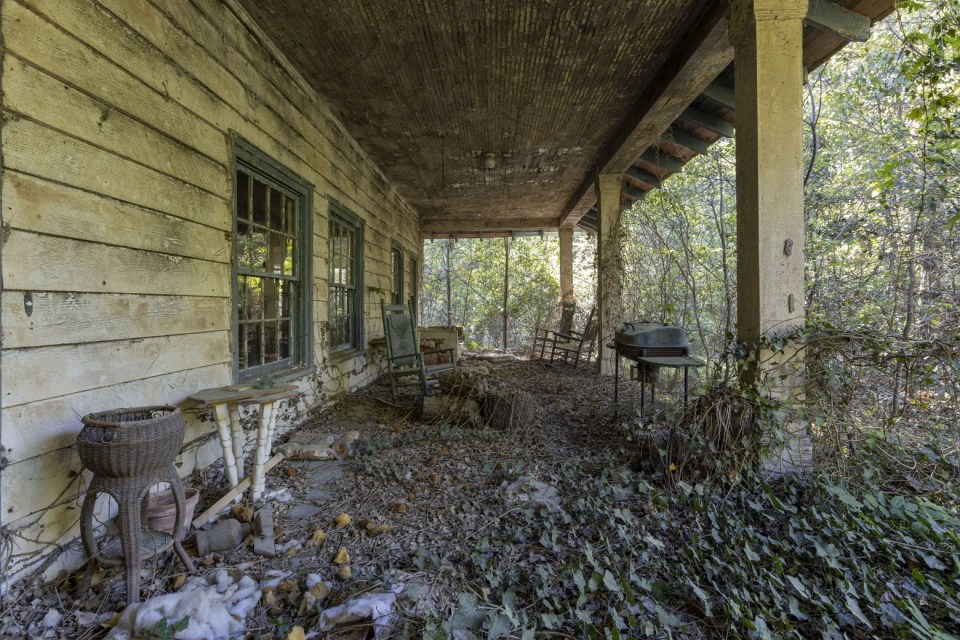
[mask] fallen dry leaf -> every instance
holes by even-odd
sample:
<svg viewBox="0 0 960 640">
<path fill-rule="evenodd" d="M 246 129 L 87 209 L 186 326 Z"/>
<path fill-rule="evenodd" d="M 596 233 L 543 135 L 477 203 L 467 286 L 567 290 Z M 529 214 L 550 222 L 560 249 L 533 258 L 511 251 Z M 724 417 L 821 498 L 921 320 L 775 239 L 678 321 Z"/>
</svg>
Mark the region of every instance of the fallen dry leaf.
<svg viewBox="0 0 960 640">
<path fill-rule="evenodd" d="M 254 511 L 253 507 L 248 507 L 242 504 L 236 504 L 231 510 L 232 515 L 239 521 L 250 523 L 253 517 Z"/>
<path fill-rule="evenodd" d="M 294 626 L 290 631 L 284 640 L 306 640 L 304 629 L 300 626 Z"/>
<path fill-rule="evenodd" d="M 311 538 L 311 542 L 315 545 L 319 545 L 323 543 L 326 539 L 327 535 L 323 529 L 318 529 L 312 534 Z"/>
<path fill-rule="evenodd" d="M 116 626 L 120 619 L 120 612 L 116 612 L 110 619 L 100 624 L 100 626 L 104 628 L 110 629 Z"/>
<path fill-rule="evenodd" d="M 378 536 L 383 534 L 391 530 L 391 525 L 385 523 L 369 528 L 368 531 L 368 536 Z"/>
<path fill-rule="evenodd" d="M 276 601 L 276 594 L 275 590 L 271 588 L 264 591 L 262 600 L 265 606 L 273 606 Z"/>
<path fill-rule="evenodd" d="M 334 523 L 337 528 L 340 528 L 349 525 L 351 521 L 351 517 L 346 513 L 342 513 L 334 518 Z"/>
<path fill-rule="evenodd" d="M 396 503 L 393 508 L 394 512 L 402 514 L 407 513 L 408 508 L 405 503 Z"/>
<path fill-rule="evenodd" d="M 309 589 L 309 593 L 317 600 L 321 600 L 327 597 L 331 590 L 327 584 L 323 582 L 318 582 Z"/>
<path fill-rule="evenodd" d="M 350 556 L 345 548 L 341 547 L 336 553 L 333 559 L 333 564 L 339 564 L 344 565 L 350 562 Z"/>
<path fill-rule="evenodd" d="M 344 565 L 339 568 L 337 573 L 337 577 L 342 580 L 346 580 L 352 577 L 352 571 L 350 565 Z"/>
<path fill-rule="evenodd" d="M 298 470 L 295 468 L 290 467 L 286 469 L 286 475 L 289 477 L 294 477 L 298 474 Z"/>
</svg>

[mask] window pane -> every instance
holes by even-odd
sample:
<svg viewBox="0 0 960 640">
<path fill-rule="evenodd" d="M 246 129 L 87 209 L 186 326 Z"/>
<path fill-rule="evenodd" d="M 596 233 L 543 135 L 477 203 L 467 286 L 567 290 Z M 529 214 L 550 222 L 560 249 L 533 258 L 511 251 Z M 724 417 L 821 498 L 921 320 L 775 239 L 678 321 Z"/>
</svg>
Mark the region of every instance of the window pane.
<svg viewBox="0 0 960 640">
<path fill-rule="evenodd" d="M 250 226 L 246 221 L 237 220 L 237 261 L 238 267 L 248 269 L 254 267 L 253 260 L 252 239 Z"/>
<path fill-rule="evenodd" d="M 276 230 L 282 230 L 283 226 L 283 201 L 284 195 L 279 191 L 275 189 L 270 189 L 269 196 L 269 228 Z"/>
<path fill-rule="evenodd" d="M 284 224 L 282 228 L 283 232 L 291 236 L 297 234 L 296 205 L 296 201 L 289 197 L 286 197 L 284 201 L 285 211 L 284 220 Z M 305 215 L 310 215 L 310 212 L 306 212 Z"/>
<path fill-rule="evenodd" d="M 237 217 L 240 219 L 248 219 L 250 215 L 249 190 L 249 186 L 250 178 L 244 173 L 238 170 L 237 175 Z"/>
<path fill-rule="evenodd" d="M 291 337 L 291 326 L 292 322 L 289 319 L 278 323 L 279 358 L 284 359 L 291 357 L 290 345 Z"/>
<path fill-rule="evenodd" d="M 262 182 L 258 180 L 253 180 L 253 187 L 252 219 L 255 224 L 263 226 L 267 226 L 267 212 L 266 207 L 267 193 L 267 186 Z"/>
<path fill-rule="evenodd" d="M 242 317 L 249 320 L 258 320 L 263 318 L 263 307 L 262 298 L 263 294 L 262 287 L 263 279 L 256 277 L 246 277 L 246 292 L 244 297 L 245 311 Z"/>
<path fill-rule="evenodd" d="M 267 272 L 279 275 L 284 273 L 284 265 L 286 258 L 286 238 L 276 233 L 269 234 L 269 246 L 267 252 Z"/>
<path fill-rule="evenodd" d="M 280 358 L 277 337 L 277 324 L 274 322 L 266 322 L 264 325 L 264 363 L 277 362 Z"/>
<path fill-rule="evenodd" d="M 261 280 L 263 287 L 262 300 L 263 298 L 262 316 L 264 319 L 273 320 L 277 319 L 279 307 L 278 284 L 277 280 L 270 278 L 265 278 Z"/>
<path fill-rule="evenodd" d="M 258 366 L 262 364 L 261 351 L 261 338 L 260 334 L 261 324 L 257 322 L 246 324 L 245 338 L 246 342 L 246 363 L 248 368 Z"/>
</svg>

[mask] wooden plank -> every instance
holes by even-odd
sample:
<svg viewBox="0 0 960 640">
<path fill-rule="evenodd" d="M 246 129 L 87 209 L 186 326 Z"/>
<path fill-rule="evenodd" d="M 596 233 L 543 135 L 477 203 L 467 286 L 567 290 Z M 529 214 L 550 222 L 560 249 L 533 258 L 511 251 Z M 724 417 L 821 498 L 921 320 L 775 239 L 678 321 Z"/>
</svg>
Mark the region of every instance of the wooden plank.
<svg viewBox="0 0 960 640">
<path fill-rule="evenodd" d="M 227 191 L 220 197 L 138 164 L 28 120 L 13 118 L 4 122 L 3 155 L 5 168 L 37 176 L 179 217 L 189 216 L 195 221 L 226 231 L 232 228 L 232 213 Z"/>
<path fill-rule="evenodd" d="M 2 177 L 4 221 L 8 228 L 151 251 L 224 263 L 229 263 L 231 258 L 230 236 L 224 231 L 60 184 L 8 170 Z M 198 215 L 193 209 L 184 208 L 186 215 Z"/>
<path fill-rule="evenodd" d="M 83 495 L 85 484 L 84 479 L 80 472 L 83 468 L 75 449 L 71 447 L 57 450 L 39 457 L 13 463 L 4 469 L 4 482 L 0 483 L 0 501 L 3 505 L 3 525 L 16 529 L 43 518 L 45 527 L 32 527 L 30 532 L 38 535 L 45 541 L 58 538 L 63 530 L 69 529 L 71 524 L 79 519 L 79 498 Z"/>
<path fill-rule="evenodd" d="M 137 162 L 222 197 L 229 193 L 231 183 L 226 167 L 116 110 L 111 104 L 93 99 L 12 56 L 6 56 L 4 60 L 4 106 L 11 111 L 24 115 L 90 143 Z"/>
<path fill-rule="evenodd" d="M 124 293 L 226 297 L 231 296 L 230 265 L 194 259 L 35 234 L 12 230 L 3 249 L 4 290 Z"/>
<path fill-rule="evenodd" d="M 5 406 L 9 408 L 19 405 L 170 373 L 189 370 L 230 361 L 231 352 L 228 332 L 217 331 L 183 336 L 168 336 L 126 341 L 115 341 L 3 351 L 2 380 Z"/>
<path fill-rule="evenodd" d="M 129 407 L 179 403 L 190 393 L 211 384 L 228 384 L 232 375 L 232 367 L 223 363 L 144 378 L 109 386 L 64 395 L 11 407 L 4 407 L 0 416 L 3 422 L 2 445 L 9 460 L 14 463 L 37 457 L 73 444 L 82 426 L 80 420 L 84 415 L 117 407 Z M 188 430 L 192 428 L 194 420 L 188 419 Z M 207 429 L 212 429 L 212 423 L 207 423 Z"/>
<path fill-rule="evenodd" d="M 120 340 L 185 334 L 219 330 L 226 331 L 230 328 L 230 303 L 223 298 L 56 292 L 30 292 L 12 291 L 8 289 L 2 293 L 3 347 L 9 349 L 72 344 L 99 341 L 108 336 L 111 340 Z"/>
<path fill-rule="evenodd" d="M 239 483 L 205 511 L 193 520 L 193 525 L 197 528 L 201 527 L 212 519 L 217 514 L 252 485 L 252 476 L 248 476 Z M 275 467 L 278 463 L 284 459 L 284 453 L 278 453 L 263 464 L 263 473 L 266 474 Z"/>
<path fill-rule="evenodd" d="M 869 40 L 871 27 L 871 19 L 867 16 L 854 12 L 827 0 L 810 0 L 807 16 L 805 22 L 829 33 L 836 35 L 849 41 L 862 42 Z"/>
<path fill-rule="evenodd" d="M 3 31 L 4 43 L 8 51 L 27 60 L 91 96 L 109 96 L 109 102 L 117 109 L 196 149 L 216 161 L 227 164 L 230 160 L 223 134 L 160 90 L 155 90 L 119 66 L 112 60 L 95 52 L 92 48 L 68 35 L 34 13 L 15 2 L 8 2 L 4 7 Z"/>
</svg>

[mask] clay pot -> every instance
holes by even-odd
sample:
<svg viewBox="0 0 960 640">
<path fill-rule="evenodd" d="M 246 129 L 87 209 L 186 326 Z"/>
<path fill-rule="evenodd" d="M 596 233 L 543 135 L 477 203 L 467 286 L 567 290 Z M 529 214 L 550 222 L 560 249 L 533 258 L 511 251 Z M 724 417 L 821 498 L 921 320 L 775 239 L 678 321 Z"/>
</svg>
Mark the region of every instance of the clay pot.
<svg viewBox="0 0 960 640">
<path fill-rule="evenodd" d="M 173 494 L 169 488 L 165 490 L 149 496 L 147 511 L 147 528 L 166 533 L 172 534 L 174 529 L 176 514 L 176 506 Z M 199 500 L 199 491 L 194 488 L 185 488 L 185 510 L 183 532 L 185 533 L 190 530 L 194 512 Z"/>
</svg>

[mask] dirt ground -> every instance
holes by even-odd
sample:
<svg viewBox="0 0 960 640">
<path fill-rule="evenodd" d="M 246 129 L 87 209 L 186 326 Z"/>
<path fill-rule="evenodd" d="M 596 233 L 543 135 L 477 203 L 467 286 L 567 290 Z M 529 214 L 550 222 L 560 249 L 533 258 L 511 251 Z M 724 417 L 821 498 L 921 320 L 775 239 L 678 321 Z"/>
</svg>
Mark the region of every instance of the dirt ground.
<svg viewBox="0 0 960 640">
<path fill-rule="evenodd" d="M 566 522 L 577 508 L 584 477 L 602 477 L 611 483 L 614 499 L 627 506 L 635 501 L 627 465 L 635 446 L 631 439 L 632 420 L 613 420 L 613 380 L 599 376 L 589 367 L 546 367 L 541 362 L 503 359 L 480 366 L 488 393 L 527 393 L 533 408 L 531 423 L 507 430 L 452 425 L 443 418 L 424 423 L 413 403 L 406 407 L 390 406 L 390 387 L 382 380 L 338 402 L 290 436 L 303 441 L 320 434 L 360 433 L 350 459 L 326 461 L 282 461 L 267 477 L 267 502 L 273 506 L 278 558 L 255 555 L 250 539 L 236 548 L 196 558 L 198 573 L 224 568 L 247 575 L 268 588 L 246 620 L 247 638 L 285 638 L 296 625 L 322 637 L 319 612 L 364 593 L 400 593 L 391 627 L 377 637 L 420 637 L 437 628 L 441 637 L 455 627 L 462 639 L 496 624 L 520 637 L 518 612 L 529 606 L 524 584 L 549 567 L 543 599 L 554 598 L 560 608 L 576 577 L 564 567 L 565 559 L 584 555 L 583 536 L 594 539 L 599 523 Z M 112 615 L 125 605 L 122 572 L 117 568 L 102 570 L 86 593 L 77 591 L 80 574 L 65 575 L 53 583 L 21 585 L 2 606 L 0 634 L 8 637 L 97 638 L 107 635 Z M 142 598 L 172 592 L 183 582 L 183 568 L 171 553 L 144 564 Z M 228 489 L 221 468 L 215 467 L 186 481 L 202 491 L 198 514 Z M 337 626 L 337 637 L 366 637 L 374 632 L 362 622 Z M 639 396 L 637 384 L 621 384 L 621 405 L 628 417 Z M 569 638 L 570 626 L 560 624 L 555 636 Z M 336 516 L 348 513 L 351 523 L 337 527 Z M 346 550 L 349 562 L 334 562 L 339 550 Z M 330 589 L 309 590 L 319 577 Z M 550 626 L 549 617 L 537 621 L 541 629 Z M 351 577 L 345 579 L 341 567 L 350 566 Z"/>
</svg>

